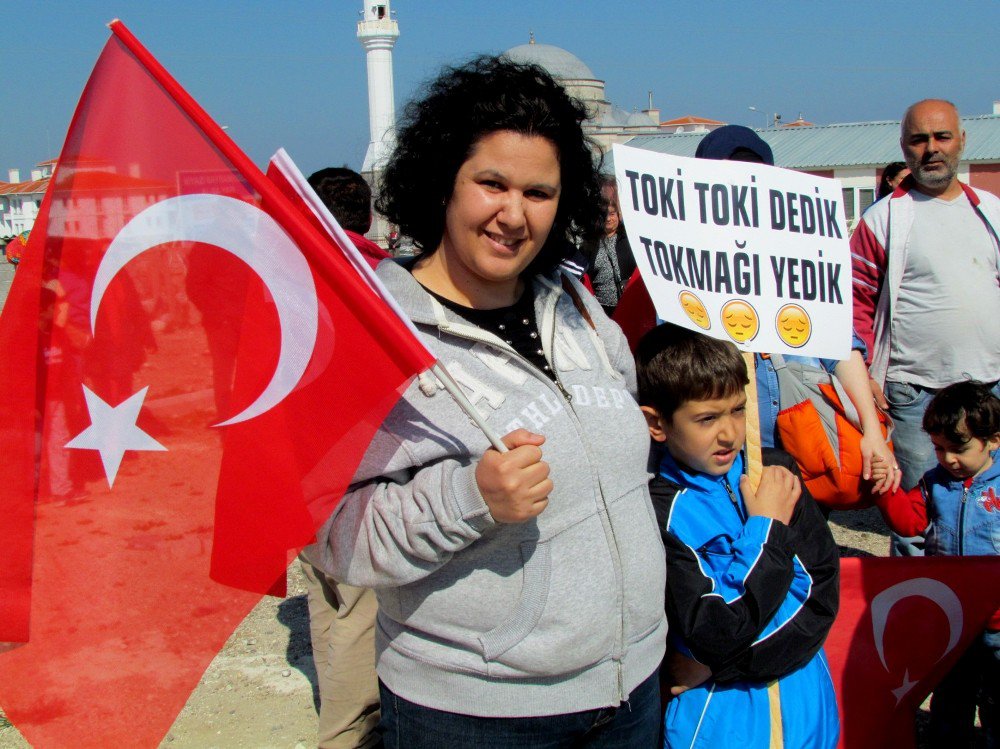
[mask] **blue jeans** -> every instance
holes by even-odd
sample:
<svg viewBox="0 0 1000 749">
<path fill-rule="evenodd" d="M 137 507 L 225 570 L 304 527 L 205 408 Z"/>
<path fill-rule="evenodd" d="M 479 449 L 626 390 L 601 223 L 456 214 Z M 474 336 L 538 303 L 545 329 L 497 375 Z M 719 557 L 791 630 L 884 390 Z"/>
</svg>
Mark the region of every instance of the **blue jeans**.
<svg viewBox="0 0 1000 749">
<path fill-rule="evenodd" d="M 937 391 L 908 383 L 886 381 L 885 396 L 889 404 L 889 413 L 894 422 L 892 437 L 895 456 L 902 473 L 901 489 L 907 490 L 915 486 L 924 473 L 934 467 L 937 463 L 932 443 L 922 427 L 922 419 L 927 405 Z M 892 532 L 890 543 L 891 556 L 923 556 L 924 537 L 902 537 Z"/>
<path fill-rule="evenodd" d="M 465 747 L 481 749 L 654 749 L 660 741 L 661 714 L 658 676 L 655 672 L 629 694 L 629 699 L 618 706 L 552 716 L 501 718 L 479 717 L 447 712 L 415 704 L 395 694 L 380 682 L 382 712 L 381 727 L 385 749 L 436 749 Z"/>
<path fill-rule="evenodd" d="M 937 391 L 908 383 L 887 381 L 884 393 L 889 404 L 889 413 L 895 423 L 892 437 L 896 459 L 902 471 L 901 489 L 907 490 L 915 486 L 924 473 L 937 465 L 933 445 L 922 427 L 922 419 L 928 404 Z"/>
</svg>

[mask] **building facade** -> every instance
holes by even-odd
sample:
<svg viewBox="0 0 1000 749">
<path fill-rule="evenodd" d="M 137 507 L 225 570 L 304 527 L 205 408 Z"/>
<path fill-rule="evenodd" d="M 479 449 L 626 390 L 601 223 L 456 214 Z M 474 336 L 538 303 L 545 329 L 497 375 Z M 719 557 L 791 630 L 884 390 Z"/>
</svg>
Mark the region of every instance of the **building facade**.
<svg viewBox="0 0 1000 749">
<path fill-rule="evenodd" d="M 40 207 L 42 199 L 47 188 L 55 165 L 55 159 L 39 163 L 31 172 L 30 179 L 22 181 L 19 169 L 9 169 L 7 182 L 0 181 L 0 238 L 12 237 L 31 230 Z"/>
<path fill-rule="evenodd" d="M 800 125 L 755 130 L 772 148 L 776 166 L 841 180 L 848 223 L 853 227 L 867 207 L 873 203 L 882 169 L 889 163 L 903 160 L 899 144 L 900 120 L 881 121 L 820 125 Z M 992 114 L 962 117 L 962 125 L 966 133 L 966 147 L 959 166 L 959 179 L 968 184 L 1000 195 L 1000 102 L 996 102 Z M 683 133 L 679 134 L 653 134 L 637 136 L 627 141 L 628 145 L 657 152 L 692 157 L 704 133 Z"/>
</svg>

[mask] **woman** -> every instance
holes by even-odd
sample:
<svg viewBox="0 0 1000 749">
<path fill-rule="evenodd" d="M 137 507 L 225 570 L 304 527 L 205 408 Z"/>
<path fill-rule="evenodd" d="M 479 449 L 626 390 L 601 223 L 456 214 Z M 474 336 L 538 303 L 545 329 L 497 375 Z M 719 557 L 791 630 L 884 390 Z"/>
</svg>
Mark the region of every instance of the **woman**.
<svg viewBox="0 0 1000 749">
<path fill-rule="evenodd" d="M 911 172 L 904 162 L 891 162 L 884 167 L 879 182 L 876 195 L 876 201 L 880 200 L 885 197 L 891 194 L 896 188 Z"/>
<path fill-rule="evenodd" d="M 661 722 L 656 671 L 664 650 L 664 561 L 646 485 L 647 430 L 636 402 L 633 363 L 624 337 L 577 282 L 554 272 L 579 228 L 593 226 L 600 217 L 599 183 L 588 142 L 580 129 L 586 110 L 539 68 L 482 57 L 440 76 L 408 110 L 383 181 L 379 210 L 417 243 L 422 253 L 408 266 L 382 262 L 377 273 L 416 324 L 421 336 L 510 449 L 499 453 L 430 375 L 414 382 L 375 435 L 350 491 L 329 523 L 324 565 L 336 579 L 378 591 L 377 647 L 386 747 L 499 746 L 653 746 Z"/>
<path fill-rule="evenodd" d="M 627 283 L 636 269 L 636 263 L 632 254 L 621 218 L 616 184 L 613 178 L 605 178 L 602 187 L 602 194 L 606 207 L 606 214 L 600 238 L 584 243 L 582 250 L 589 263 L 589 274 L 594 294 L 608 316 L 613 314 Z"/>
</svg>

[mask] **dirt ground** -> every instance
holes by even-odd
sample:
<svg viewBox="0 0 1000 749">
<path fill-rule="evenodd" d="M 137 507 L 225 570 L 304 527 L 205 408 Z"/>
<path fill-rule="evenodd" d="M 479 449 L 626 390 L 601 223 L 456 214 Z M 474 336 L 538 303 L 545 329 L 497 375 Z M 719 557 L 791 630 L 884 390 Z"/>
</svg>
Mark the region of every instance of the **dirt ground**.
<svg viewBox="0 0 1000 749">
<path fill-rule="evenodd" d="M 237 629 L 211 664 L 161 745 L 173 749 L 285 749 L 315 746 L 316 710 L 315 672 L 312 659 L 304 581 L 296 562 L 289 569 L 287 599 L 268 598 L 262 600 Z M 0 719 L 0 746 L 4 749 L 25 749 L 30 746 L 7 721 Z"/>
<path fill-rule="evenodd" d="M 301 749 L 315 745 L 317 694 L 312 660 L 304 582 L 296 562 L 288 572 L 288 597 L 284 599 L 266 598 L 250 613 L 212 663 L 161 745 L 173 749 Z M 844 556 L 886 556 L 889 536 L 876 509 L 849 513 L 833 513 L 831 527 Z M 25 749 L 30 746 L 12 726 L 0 717 L 0 749 Z"/>
</svg>

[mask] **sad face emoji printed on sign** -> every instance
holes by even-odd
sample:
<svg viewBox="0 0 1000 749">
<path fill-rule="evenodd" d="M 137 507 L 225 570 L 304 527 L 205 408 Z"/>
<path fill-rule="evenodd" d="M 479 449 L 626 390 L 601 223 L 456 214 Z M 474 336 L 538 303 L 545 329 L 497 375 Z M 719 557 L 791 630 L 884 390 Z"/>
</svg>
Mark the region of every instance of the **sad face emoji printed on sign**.
<svg viewBox="0 0 1000 749">
<path fill-rule="evenodd" d="M 704 305 L 698 297 L 689 291 L 682 291 L 679 295 L 679 300 L 685 313 L 696 325 L 705 330 L 710 329 L 711 324 L 708 312 Z"/>
<path fill-rule="evenodd" d="M 721 317 L 723 327 L 731 338 L 738 343 L 746 343 L 755 337 L 759 329 L 759 318 L 753 307 L 748 303 L 742 300 L 733 300 L 722 306 Z"/>
<path fill-rule="evenodd" d="M 807 313 L 800 305 L 788 304 L 779 309 L 776 319 L 776 327 L 779 338 L 788 345 L 795 348 L 803 346 L 811 336 L 811 321 Z"/>
</svg>

